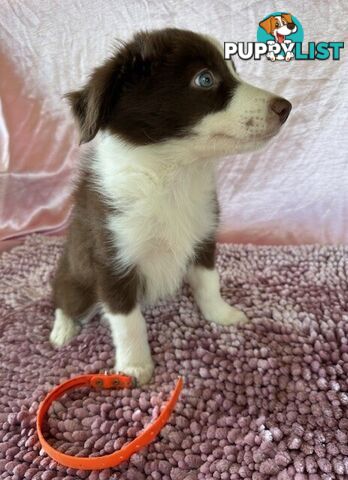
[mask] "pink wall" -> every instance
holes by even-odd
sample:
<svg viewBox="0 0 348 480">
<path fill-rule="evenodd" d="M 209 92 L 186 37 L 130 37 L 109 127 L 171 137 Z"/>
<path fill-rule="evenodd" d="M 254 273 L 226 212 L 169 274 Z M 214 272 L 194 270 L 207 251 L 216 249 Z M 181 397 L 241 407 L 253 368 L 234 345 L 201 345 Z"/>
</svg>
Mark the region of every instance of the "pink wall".
<svg viewBox="0 0 348 480">
<path fill-rule="evenodd" d="M 173 25 L 208 33 L 223 41 L 254 41 L 259 20 L 274 10 L 274 2 L 257 0 L 246 7 L 242 0 L 231 2 L 212 2 L 208 0 L 195 0 L 176 2 L 126 0 L 87 0 L 66 2 L 9 0 L 1 3 L 0 26 L 0 240 L 38 231 L 52 232 L 62 230 L 68 222 L 72 173 L 78 157 L 77 137 L 67 107 L 61 99 L 62 94 L 82 84 L 92 68 L 102 61 L 111 49 L 115 38 L 128 38 L 135 30 Z M 222 209 L 221 240 L 264 244 L 305 243 L 348 243 L 347 121 L 347 61 L 344 53 L 341 61 L 292 62 L 288 64 L 272 63 L 265 60 L 238 62 L 237 67 L 241 75 L 250 82 L 286 96 L 294 105 L 293 111 L 283 131 L 261 152 L 223 159 L 219 166 L 219 193 Z M 305 33 L 305 41 L 341 41 L 347 29 L 348 9 L 346 3 L 317 1 L 315 16 L 310 2 L 297 2 L 289 0 L 286 6 L 302 23 Z"/>
</svg>

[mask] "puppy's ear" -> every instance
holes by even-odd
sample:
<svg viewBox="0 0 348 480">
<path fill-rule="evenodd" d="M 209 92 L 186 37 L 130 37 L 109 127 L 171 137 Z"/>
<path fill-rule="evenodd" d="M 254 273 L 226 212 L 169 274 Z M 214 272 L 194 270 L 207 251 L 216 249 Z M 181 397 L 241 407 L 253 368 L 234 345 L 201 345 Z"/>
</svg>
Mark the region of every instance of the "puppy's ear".
<svg viewBox="0 0 348 480">
<path fill-rule="evenodd" d="M 282 14 L 282 17 L 285 19 L 286 23 L 294 23 L 292 19 L 292 18 L 291 14 Z"/>
<path fill-rule="evenodd" d="M 273 17 L 270 17 L 266 19 L 259 23 L 259 26 L 262 28 L 269 34 L 272 32 L 273 28 L 272 29 L 273 23 Z"/>
<path fill-rule="evenodd" d="M 81 90 L 68 93 L 64 96 L 69 100 L 73 115 L 78 125 L 80 133 L 80 144 L 86 143 L 92 140 L 96 135 L 100 128 L 107 126 L 108 120 L 117 100 L 118 85 L 117 78 L 119 69 L 115 61 L 110 60 L 100 67 L 95 70 L 86 86 Z"/>
<path fill-rule="evenodd" d="M 94 138 L 98 130 L 97 121 L 97 113 L 94 114 L 94 119 L 91 113 L 91 109 L 88 105 L 89 99 L 89 93 L 87 87 L 79 91 L 74 91 L 66 94 L 64 97 L 67 98 L 70 104 L 74 118 L 77 123 L 79 129 L 80 135 L 80 145 L 88 142 Z M 89 109 L 89 114 L 86 113 Z"/>
</svg>

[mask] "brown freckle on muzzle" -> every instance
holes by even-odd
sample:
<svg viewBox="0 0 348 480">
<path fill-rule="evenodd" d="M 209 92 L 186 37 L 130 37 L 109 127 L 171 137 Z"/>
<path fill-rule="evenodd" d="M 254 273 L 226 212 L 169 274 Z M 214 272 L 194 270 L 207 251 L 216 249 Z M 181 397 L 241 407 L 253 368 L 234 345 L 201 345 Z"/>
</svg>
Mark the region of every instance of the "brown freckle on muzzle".
<svg viewBox="0 0 348 480">
<path fill-rule="evenodd" d="M 246 124 L 246 127 L 250 127 L 254 126 L 254 122 L 252 118 L 251 118 L 246 122 L 245 126 Z"/>
</svg>

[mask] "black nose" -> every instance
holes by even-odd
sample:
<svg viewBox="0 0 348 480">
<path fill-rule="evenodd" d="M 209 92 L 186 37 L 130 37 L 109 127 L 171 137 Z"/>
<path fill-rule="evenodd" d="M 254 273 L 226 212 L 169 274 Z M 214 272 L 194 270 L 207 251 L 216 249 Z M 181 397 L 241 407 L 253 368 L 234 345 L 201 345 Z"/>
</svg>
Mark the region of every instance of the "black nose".
<svg viewBox="0 0 348 480">
<path fill-rule="evenodd" d="M 293 30 L 295 28 L 295 24 L 293 23 L 287 23 L 287 27 L 291 30 Z"/>
<path fill-rule="evenodd" d="M 274 112 L 279 116 L 280 122 L 282 125 L 286 121 L 289 115 L 292 108 L 292 106 L 290 102 L 283 98 L 278 97 L 274 99 L 273 99 L 270 104 L 270 109 Z"/>
</svg>

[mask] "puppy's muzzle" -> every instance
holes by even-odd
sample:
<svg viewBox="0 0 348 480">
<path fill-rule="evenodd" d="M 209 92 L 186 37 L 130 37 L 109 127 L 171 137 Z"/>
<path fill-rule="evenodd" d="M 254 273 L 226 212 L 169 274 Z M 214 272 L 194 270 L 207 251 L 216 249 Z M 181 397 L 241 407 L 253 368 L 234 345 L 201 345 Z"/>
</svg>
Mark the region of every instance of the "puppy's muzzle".
<svg viewBox="0 0 348 480">
<path fill-rule="evenodd" d="M 288 117 L 292 108 L 292 106 L 290 102 L 285 99 L 280 97 L 277 97 L 270 101 L 270 110 L 274 112 L 279 118 L 280 124 L 284 124 Z"/>
</svg>

